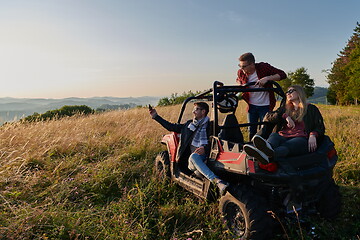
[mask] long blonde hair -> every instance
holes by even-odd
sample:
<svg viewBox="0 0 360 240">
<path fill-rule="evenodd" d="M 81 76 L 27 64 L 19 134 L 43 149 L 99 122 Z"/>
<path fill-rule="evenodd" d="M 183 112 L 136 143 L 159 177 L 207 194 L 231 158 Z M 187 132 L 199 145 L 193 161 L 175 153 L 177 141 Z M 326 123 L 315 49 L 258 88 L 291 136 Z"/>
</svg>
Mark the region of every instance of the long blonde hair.
<svg viewBox="0 0 360 240">
<path fill-rule="evenodd" d="M 306 95 L 304 90 L 303 87 L 302 87 L 298 85 L 293 85 L 288 88 L 289 89 L 295 89 L 299 97 L 299 106 L 297 110 L 294 109 L 294 106 L 292 102 L 287 99 L 286 101 L 285 110 L 286 108 L 285 113 L 289 116 L 295 121 L 299 121 L 298 122 L 302 121 L 304 116 L 305 116 L 307 110 L 307 106 Z"/>
</svg>

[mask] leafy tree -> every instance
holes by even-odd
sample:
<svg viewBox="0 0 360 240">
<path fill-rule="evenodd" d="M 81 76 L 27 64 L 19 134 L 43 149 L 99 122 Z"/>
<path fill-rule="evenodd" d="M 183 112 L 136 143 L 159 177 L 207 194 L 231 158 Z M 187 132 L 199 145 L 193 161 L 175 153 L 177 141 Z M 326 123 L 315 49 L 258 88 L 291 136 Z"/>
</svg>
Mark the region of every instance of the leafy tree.
<svg viewBox="0 0 360 240">
<path fill-rule="evenodd" d="M 332 67 L 328 72 L 328 76 L 327 76 L 331 91 L 328 97 L 328 102 L 333 102 L 335 97 L 336 103 L 344 105 L 345 104 L 357 104 L 358 100 L 360 96 L 360 53 L 360 25 L 357 21 L 357 25 L 352 36 L 349 39 L 347 44 L 342 51 L 338 54 L 338 58 L 334 61 Z"/>
<path fill-rule="evenodd" d="M 171 105 L 170 99 L 167 97 L 163 97 L 165 98 L 161 98 L 158 103 L 158 106 L 166 106 Z"/>
<path fill-rule="evenodd" d="M 348 93 L 350 99 L 353 100 L 353 103 L 357 104 L 360 96 L 360 44 L 357 45 L 349 55 L 349 63 L 346 65 L 345 70 L 346 74 L 349 78 L 349 81 L 347 87 L 346 85 L 346 89 Z"/>
<path fill-rule="evenodd" d="M 163 106 L 174 105 L 183 103 L 183 101 L 189 97 L 195 96 L 196 95 L 200 93 L 199 91 L 193 92 L 191 90 L 187 92 L 185 92 L 181 95 L 179 95 L 176 93 L 171 94 L 171 96 L 170 98 L 166 97 L 160 99 L 158 103 L 158 106 Z"/>
<path fill-rule="evenodd" d="M 278 82 L 280 86 L 281 86 L 284 91 L 286 91 L 286 89 L 288 89 L 292 84 L 291 80 L 289 78 L 285 78 L 287 79 L 284 79 Z"/>
<path fill-rule="evenodd" d="M 310 75 L 306 72 L 308 71 L 304 67 L 300 67 L 293 72 L 289 72 L 288 74 L 288 78 L 283 80 L 279 82 L 282 88 L 285 89 L 292 85 L 299 85 L 303 87 L 308 98 L 314 94 L 314 80 L 310 78 Z"/>
<path fill-rule="evenodd" d="M 328 89 L 327 95 L 326 95 L 328 103 L 330 104 L 334 104 L 333 105 L 337 103 L 336 98 L 336 94 L 335 90 L 334 90 L 332 85 L 330 85 Z"/>
</svg>

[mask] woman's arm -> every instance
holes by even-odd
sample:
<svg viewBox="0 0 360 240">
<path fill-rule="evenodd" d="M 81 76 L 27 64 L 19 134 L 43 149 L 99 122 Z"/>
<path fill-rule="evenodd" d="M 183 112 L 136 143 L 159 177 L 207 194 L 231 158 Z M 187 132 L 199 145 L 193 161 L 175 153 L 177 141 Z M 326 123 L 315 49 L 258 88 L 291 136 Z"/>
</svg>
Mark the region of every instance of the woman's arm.
<svg viewBox="0 0 360 240">
<path fill-rule="evenodd" d="M 309 134 L 308 144 L 309 150 L 309 152 L 314 152 L 317 148 L 318 147 L 317 140 L 325 134 L 325 126 L 323 120 L 323 118 L 319 110 L 315 105 L 309 104 L 308 107 L 307 113 L 304 119 L 306 130 Z"/>
<path fill-rule="evenodd" d="M 324 123 L 323 118 L 319 110 L 315 105 L 309 104 L 308 107 L 307 113 L 304 118 L 306 130 L 309 134 L 310 135 L 315 135 L 315 137 L 322 137 L 325 133 L 325 127 Z"/>
</svg>

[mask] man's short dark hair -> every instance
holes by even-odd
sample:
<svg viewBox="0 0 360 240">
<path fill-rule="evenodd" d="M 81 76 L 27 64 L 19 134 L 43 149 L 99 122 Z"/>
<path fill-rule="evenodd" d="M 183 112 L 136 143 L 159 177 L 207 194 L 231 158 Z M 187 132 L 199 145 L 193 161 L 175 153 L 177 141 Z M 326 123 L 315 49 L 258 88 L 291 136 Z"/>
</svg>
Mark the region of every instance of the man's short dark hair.
<svg viewBox="0 0 360 240">
<path fill-rule="evenodd" d="M 199 108 L 205 110 L 206 114 L 207 115 L 209 111 L 209 105 L 207 103 L 203 102 L 196 102 L 193 104 L 199 107 Z"/>
<path fill-rule="evenodd" d="M 255 58 L 253 54 L 249 52 L 247 53 L 242 54 L 239 58 L 239 61 L 245 61 L 249 63 L 255 63 Z"/>
</svg>

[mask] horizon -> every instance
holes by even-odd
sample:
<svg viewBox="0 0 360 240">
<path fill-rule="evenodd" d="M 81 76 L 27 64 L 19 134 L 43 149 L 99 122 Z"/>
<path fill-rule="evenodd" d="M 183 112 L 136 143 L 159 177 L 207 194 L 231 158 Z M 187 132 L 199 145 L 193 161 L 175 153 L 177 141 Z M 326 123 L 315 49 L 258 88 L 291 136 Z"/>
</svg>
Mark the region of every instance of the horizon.
<svg viewBox="0 0 360 240">
<path fill-rule="evenodd" d="M 128 1 L 122 0 L 86 1 L 56 0 L 52 1 L 24 0 L 3 2 L 0 11 L 0 26 L 3 32 L 0 41 L 0 62 L 2 66 L 0 77 L 3 84 L 0 95 L 16 98 L 35 98 L 60 99 L 73 97 L 86 98 L 94 96 L 132 97 L 151 96 L 164 96 L 190 91 L 202 91 L 214 81 L 221 81 L 228 85 L 235 84 L 238 58 L 243 52 L 253 52 L 257 62 L 266 62 L 289 73 L 303 66 L 318 87 L 328 87 L 325 70 L 329 69 L 353 33 L 359 18 L 360 1 L 350 0 L 345 3 L 337 1 L 283 1 L 271 2 L 263 0 L 256 2 L 262 8 L 255 8 L 252 2 L 241 0 L 231 0 L 224 2 L 199 0 L 172 1 L 160 0 L 148 1 L 142 0 Z"/>
<path fill-rule="evenodd" d="M 98 98 L 145 98 L 147 97 L 152 98 L 165 97 L 163 96 L 142 96 L 136 97 L 132 96 L 124 97 L 104 96 L 100 96 L 86 97 L 76 97 L 72 96 L 74 97 L 55 98 L 43 98 L 39 97 L 35 98 L 27 97 L 26 98 L 20 97 L 19 98 L 15 97 L 0 97 L 0 99 L 31 99 L 33 100 L 38 99 L 53 100 L 70 99 L 72 98 L 79 99 Z"/>
<path fill-rule="evenodd" d="M 148 95 L 135 97 L 133 96 L 122 97 L 108 96 L 101 96 L 83 97 L 79 97 L 71 96 L 73 97 L 55 98 L 40 98 L 42 97 L 33 98 L 29 97 L 25 98 L 19 97 L 21 98 L 13 97 L 0 97 L 0 99 L 29 99 L 33 100 L 37 99 L 54 100 L 71 99 L 71 98 L 80 99 L 99 98 L 147 98 L 145 97 L 154 98 L 159 98 L 170 97 L 172 93 L 171 94 L 162 96 L 152 96 Z M 313 87 L 316 88 L 321 88 L 328 89 L 328 87 L 316 86 Z M 176 94 L 180 94 L 182 93 L 178 93 Z M 205 91 L 204 89 L 203 91 Z"/>
</svg>

